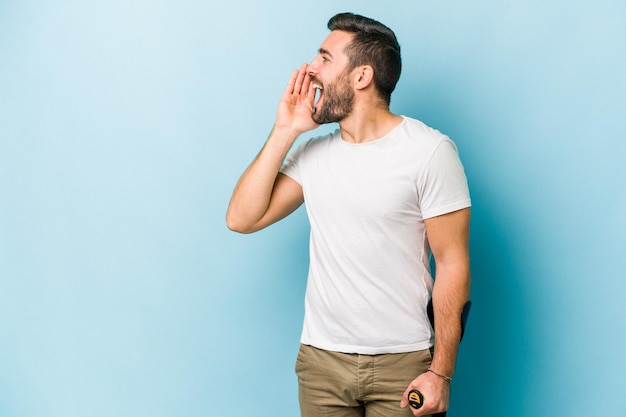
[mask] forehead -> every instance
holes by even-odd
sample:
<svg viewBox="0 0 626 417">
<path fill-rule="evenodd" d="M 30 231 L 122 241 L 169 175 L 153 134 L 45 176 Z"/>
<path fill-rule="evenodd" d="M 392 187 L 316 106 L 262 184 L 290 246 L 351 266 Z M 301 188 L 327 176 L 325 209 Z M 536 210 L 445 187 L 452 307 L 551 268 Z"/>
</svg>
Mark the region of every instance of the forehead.
<svg viewBox="0 0 626 417">
<path fill-rule="evenodd" d="M 346 56 L 344 50 L 347 45 L 351 42 L 354 37 L 354 34 L 344 31 L 336 30 L 331 32 L 328 36 L 323 42 L 320 47 L 320 51 L 327 51 L 336 58 L 342 56 Z"/>
</svg>

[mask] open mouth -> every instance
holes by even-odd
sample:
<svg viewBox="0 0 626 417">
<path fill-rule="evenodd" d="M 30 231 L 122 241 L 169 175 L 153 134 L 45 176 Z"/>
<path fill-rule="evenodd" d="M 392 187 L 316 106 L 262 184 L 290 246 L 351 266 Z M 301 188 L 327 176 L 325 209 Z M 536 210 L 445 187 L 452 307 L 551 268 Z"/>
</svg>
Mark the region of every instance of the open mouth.
<svg viewBox="0 0 626 417">
<path fill-rule="evenodd" d="M 323 87 L 318 83 L 313 83 L 313 87 L 315 88 L 314 109 L 316 110 L 323 97 Z"/>
</svg>

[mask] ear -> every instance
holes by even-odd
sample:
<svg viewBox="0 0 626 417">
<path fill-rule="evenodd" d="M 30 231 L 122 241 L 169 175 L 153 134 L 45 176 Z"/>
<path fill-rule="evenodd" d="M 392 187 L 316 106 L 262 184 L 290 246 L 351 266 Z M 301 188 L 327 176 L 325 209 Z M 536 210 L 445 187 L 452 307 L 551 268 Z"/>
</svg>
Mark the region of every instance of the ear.
<svg viewBox="0 0 626 417">
<path fill-rule="evenodd" d="M 366 89 L 368 86 L 373 85 L 373 81 L 374 73 L 373 68 L 369 65 L 364 65 L 356 68 L 353 73 L 354 88 L 358 90 Z"/>
</svg>

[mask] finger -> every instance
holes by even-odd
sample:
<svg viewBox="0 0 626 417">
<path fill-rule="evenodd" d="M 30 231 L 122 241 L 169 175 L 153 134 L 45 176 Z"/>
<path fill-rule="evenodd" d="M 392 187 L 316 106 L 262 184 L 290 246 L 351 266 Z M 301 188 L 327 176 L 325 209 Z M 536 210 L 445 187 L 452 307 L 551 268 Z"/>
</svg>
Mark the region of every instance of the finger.
<svg viewBox="0 0 626 417">
<path fill-rule="evenodd" d="M 304 92 L 307 103 L 308 104 L 312 106 L 314 105 L 315 98 L 316 92 L 315 87 L 314 87 L 309 74 L 308 73 L 305 77 L 304 82 L 302 87 Z"/>
<path fill-rule="evenodd" d="M 310 80 L 310 75 L 307 73 L 305 73 L 302 84 L 301 93 L 302 94 L 306 96 L 308 95 L 309 88 L 311 83 Z"/>
<path fill-rule="evenodd" d="M 402 396 L 400 404 L 401 407 L 404 408 L 409 405 L 408 400 L 408 396 L 411 389 L 412 389 L 410 385 L 405 391 Z"/>
<path fill-rule="evenodd" d="M 284 92 L 285 95 L 291 95 L 294 93 L 294 89 L 297 77 L 298 77 L 299 70 L 294 70 L 291 75 L 286 88 Z"/>
<path fill-rule="evenodd" d="M 304 81 L 307 75 L 308 75 L 306 70 L 307 68 L 307 64 L 303 64 L 300 68 L 295 82 L 293 94 L 305 94 L 306 90 L 303 91 L 303 87 Z"/>
<path fill-rule="evenodd" d="M 411 393 L 411 389 L 412 390 L 416 389 L 410 385 L 407 389 L 403 394 L 400 404 L 400 407 L 403 408 L 410 406 L 409 409 L 414 416 L 421 416 L 429 413 L 425 412 L 430 409 L 424 405 L 424 399 L 420 394 L 421 401 L 421 405 L 416 408 L 409 402 L 409 397 Z"/>
</svg>

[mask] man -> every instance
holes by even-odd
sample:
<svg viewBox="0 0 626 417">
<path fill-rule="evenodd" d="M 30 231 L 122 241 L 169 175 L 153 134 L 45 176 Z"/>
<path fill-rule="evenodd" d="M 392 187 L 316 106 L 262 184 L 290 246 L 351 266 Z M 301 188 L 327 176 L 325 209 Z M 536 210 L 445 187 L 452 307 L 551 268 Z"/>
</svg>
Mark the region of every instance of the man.
<svg viewBox="0 0 626 417">
<path fill-rule="evenodd" d="M 461 331 L 461 309 L 469 299 L 470 283 L 468 246 L 470 201 L 466 178 L 454 144 L 446 136 L 416 120 L 390 113 L 389 102 L 401 70 L 400 47 L 392 30 L 374 20 L 347 13 L 334 16 L 327 25 L 331 31 L 312 62 L 294 71 L 279 104 L 275 125 L 264 146 L 236 185 L 226 216 L 229 229 L 249 234 L 284 218 L 305 202 L 311 226 L 309 271 L 301 345 L 296 365 L 301 410 L 303 417 L 332 416 L 423 416 L 447 410 Z M 339 122 L 339 129 L 333 134 L 304 142 L 287 156 L 292 145 L 301 134 L 331 122 Z M 408 407 L 407 394 L 414 388 L 425 396 L 422 408 Z M 426 312 L 431 296 L 434 312 L 434 336 Z M 436 277 L 434 283 L 429 271 L 430 252 L 435 259 Z"/>
</svg>

